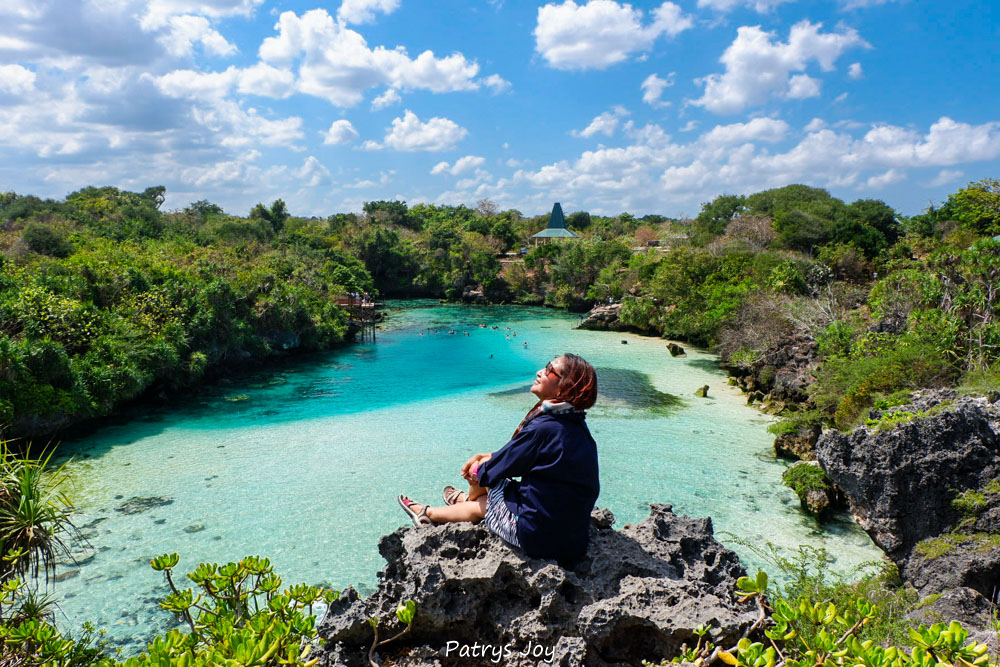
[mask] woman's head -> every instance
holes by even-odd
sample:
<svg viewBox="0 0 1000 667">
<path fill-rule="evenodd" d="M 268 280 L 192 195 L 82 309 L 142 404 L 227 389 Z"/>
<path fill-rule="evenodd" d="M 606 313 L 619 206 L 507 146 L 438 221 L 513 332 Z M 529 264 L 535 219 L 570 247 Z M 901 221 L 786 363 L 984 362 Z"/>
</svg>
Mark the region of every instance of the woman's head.
<svg viewBox="0 0 1000 667">
<path fill-rule="evenodd" d="M 577 410 L 586 410 L 594 405 L 597 395 L 597 377 L 593 366 L 579 356 L 567 353 L 547 364 L 545 368 L 537 372 L 531 391 L 541 400 L 554 400 L 571 403 Z"/>
</svg>

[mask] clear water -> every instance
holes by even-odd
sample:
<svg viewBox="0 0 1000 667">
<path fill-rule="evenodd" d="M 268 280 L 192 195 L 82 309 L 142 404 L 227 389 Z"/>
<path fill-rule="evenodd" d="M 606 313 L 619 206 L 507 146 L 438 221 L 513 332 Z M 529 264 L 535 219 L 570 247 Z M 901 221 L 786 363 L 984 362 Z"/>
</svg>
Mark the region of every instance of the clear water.
<svg viewBox="0 0 1000 667">
<path fill-rule="evenodd" d="M 797 498 L 779 482 L 785 466 L 773 457 L 767 417 L 747 406 L 741 392 L 727 385 L 714 356 L 688 348 L 687 357 L 671 358 L 662 340 L 625 334 L 574 330 L 578 317 L 544 309 L 505 307 L 476 308 L 422 302 L 394 309 L 376 344 L 365 343 L 202 390 L 189 399 L 135 413 L 80 440 L 63 443 L 59 454 L 68 458 L 69 492 L 81 514 L 75 519 L 90 544 L 76 550 L 77 563 L 60 564 L 55 588 L 68 628 L 92 620 L 131 653 L 174 621 L 156 606 L 166 591 L 161 575 L 148 568 L 149 559 L 165 552 L 180 552 L 182 573 L 204 561 L 225 562 L 251 554 L 268 555 L 286 581 L 370 590 L 384 562 L 376 551 L 379 537 L 408 522 L 394 500 L 401 491 L 421 501 L 438 502 L 443 484 L 460 484 L 458 468 L 472 454 L 500 448 L 534 400 L 527 390 L 536 368 L 565 351 L 580 354 L 597 366 L 602 397 L 587 419 L 599 447 L 602 490 L 598 505 L 611 508 L 621 525 L 648 516 L 648 502 L 670 502 L 679 513 L 713 517 L 715 528 L 754 541 L 825 546 L 844 568 L 880 556 L 866 535 L 845 516 L 823 531 L 799 510 Z M 760 564 L 751 551 L 733 545 L 750 567 Z M 704 383 L 710 385 L 708 400 L 693 395 Z"/>
</svg>

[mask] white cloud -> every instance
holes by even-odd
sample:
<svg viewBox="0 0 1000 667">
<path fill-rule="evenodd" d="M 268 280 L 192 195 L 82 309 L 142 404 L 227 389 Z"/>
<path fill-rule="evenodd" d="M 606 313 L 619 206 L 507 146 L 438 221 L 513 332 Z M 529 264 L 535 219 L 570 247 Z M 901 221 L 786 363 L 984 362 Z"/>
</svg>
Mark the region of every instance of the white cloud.
<svg viewBox="0 0 1000 667">
<path fill-rule="evenodd" d="M 198 187 L 210 186 L 217 187 L 224 184 L 245 182 L 255 180 L 261 169 L 252 163 L 258 160 L 261 154 L 256 150 L 249 150 L 232 159 L 217 162 L 208 165 L 187 167 L 183 169 L 179 175 L 179 180 L 184 183 Z"/>
<path fill-rule="evenodd" d="M 663 79 L 654 73 L 649 75 L 642 83 L 640 87 L 643 92 L 642 101 L 655 108 L 662 108 L 670 105 L 670 102 L 661 100 L 662 93 L 665 89 L 674 85 L 674 77 L 675 73 L 671 72 L 667 79 Z"/>
<path fill-rule="evenodd" d="M 235 46 L 230 43 L 218 32 L 212 28 L 208 20 L 203 16 L 184 15 L 171 17 L 168 22 L 170 31 L 158 38 L 170 55 L 179 56 L 189 55 L 193 52 L 195 44 L 200 43 L 206 51 L 219 56 L 226 56 L 234 54 L 237 50 Z"/>
<path fill-rule="evenodd" d="M 338 11 L 338 18 L 345 23 L 361 24 L 374 21 L 376 12 L 390 14 L 398 8 L 400 0 L 343 0 L 342 4 Z"/>
<path fill-rule="evenodd" d="M 689 120 L 686 124 L 679 129 L 680 132 L 690 132 L 695 130 L 699 126 L 699 122 L 694 120 Z"/>
<path fill-rule="evenodd" d="M 728 12 L 738 6 L 744 5 L 752 8 L 759 13 L 768 13 L 779 5 L 794 0 L 698 0 L 697 5 L 698 9 L 707 7 L 719 12 L 724 13 Z"/>
<path fill-rule="evenodd" d="M 239 72 L 238 79 L 238 92 L 242 94 L 251 94 L 274 98 L 286 98 L 294 92 L 295 78 L 291 71 L 273 67 L 265 63 L 258 63 L 253 66 Z"/>
<path fill-rule="evenodd" d="M 704 143 L 712 145 L 730 145 L 756 141 L 771 143 L 783 140 L 787 135 L 789 127 L 785 121 L 766 118 L 757 118 L 745 123 L 738 123 L 717 126 L 703 135 L 701 139 Z"/>
<path fill-rule="evenodd" d="M 496 74 L 492 74 L 480 80 L 481 83 L 488 88 L 495 94 L 501 93 L 511 88 L 511 83 L 500 76 Z"/>
<path fill-rule="evenodd" d="M 318 159 L 313 156 L 308 156 L 304 161 L 302 166 L 294 172 L 295 177 L 300 181 L 300 185 L 307 187 L 317 187 L 321 185 L 329 185 L 332 181 L 332 174 Z"/>
<path fill-rule="evenodd" d="M 391 50 L 381 46 L 370 48 L 360 34 L 336 22 L 324 9 L 313 9 L 300 16 L 288 11 L 282 13 L 276 26 L 279 35 L 264 40 L 259 50 L 260 59 L 268 63 L 288 65 L 299 62 L 298 91 L 324 99 L 337 106 L 350 107 L 360 102 L 366 89 L 383 85 L 399 90 L 425 90 L 436 93 L 479 89 L 481 84 L 476 80 L 480 67 L 457 52 L 438 59 L 431 50 L 425 51 L 412 59 L 401 46 Z"/>
<path fill-rule="evenodd" d="M 867 188 L 872 189 L 881 189 L 889 185 L 900 181 L 904 179 L 905 175 L 898 170 L 893 168 L 888 170 L 884 173 L 873 176 L 867 179 L 866 184 Z"/>
<path fill-rule="evenodd" d="M 661 34 L 672 37 L 693 26 L 693 20 L 672 2 L 665 2 L 652 11 L 652 22 L 643 26 L 643 12 L 612 0 L 589 0 L 586 4 L 578 5 L 572 0 L 566 0 L 561 4 L 548 4 L 539 8 L 534 33 L 536 41 L 535 49 L 551 67 L 559 69 L 603 69 L 628 59 L 632 54 L 647 51 Z"/>
<path fill-rule="evenodd" d="M 932 187 L 937 187 L 958 181 L 958 180 L 964 176 L 964 172 L 960 170 L 942 169 L 938 174 L 928 185 Z"/>
<path fill-rule="evenodd" d="M 434 175 L 449 174 L 456 176 L 472 170 L 477 170 L 477 168 L 485 163 L 485 158 L 471 155 L 467 155 L 457 160 L 453 166 L 446 162 L 440 162 L 433 167 L 430 173 Z"/>
<path fill-rule="evenodd" d="M 789 76 L 794 72 L 802 72 L 814 60 L 824 72 L 832 70 L 838 57 L 849 48 L 867 45 L 853 29 L 843 29 L 839 32 L 820 33 L 821 25 L 803 21 L 792 26 L 787 43 L 776 42 L 774 33 L 765 32 L 758 26 L 743 26 L 738 29 L 736 38 L 719 60 L 727 67 L 725 73 L 708 75 L 699 81 L 706 87 L 703 96 L 692 103 L 715 113 L 727 114 L 739 112 L 748 107 L 761 105 L 772 95 L 801 95 L 818 93 L 818 81 L 802 75 Z"/>
<path fill-rule="evenodd" d="M 863 70 L 861 64 L 857 62 L 850 64 L 848 71 L 849 76 L 853 79 L 861 79 L 864 75 Z"/>
<path fill-rule="evenodd" d="M 742 123 L 718 126 L 687 143 L 675 142 L 656 125 L 630 130 L 631 145 L 582 152 L 576 159 L 560 160 L 533 170 L 518 170 L 510 181 L 533 189 L 541 197 L 586 200 L 591 211 L 662 210 L 663 201 L 678 206 L 688 203 L 694 213 L 698 204 L 724 192 L 752 192 L 796 182 L 831 188 L 859 187 L 875 191 L 905 180 L 914 169 L 1000 159 L 1000 122 L 972 126 L 943 117 L 923 133 L 907 128 L 880 125 L 856 136 L 849 130 L 816 129 L 789 146 L 775 151 L 775 144 L 789 140 L 792 129 L 782 120 L 761 118 Z"/>
<path fill-rule="evenodd" d="M 36 78 L 36 74 L 32 71 L 20 65 L 0 65 L 0 90 L 12 95 L 23 95 L 33 90 Z"/>
<path fill-rule="evenodd" d="M 371 106 L 372 110 L 378 110 L 398 104 L 402 101 L 402 98 L 394 88 L 389 88 L 383 93 L 373 99 Z"/>
<path fill-rule="evenodd" d="M 187 14 L 218 18 L 241 15 L 248 18 L 257 6 L 262 4 L 265 0 L 149 0 L 141 19 L 141 25 L 144 30 L 154 29 L 166 25 L 171 17 Z M 122 0 L 106 3 L 111 6 L 126 4 Z"/>
<path fill-rule="evenodd" d="M 402 151 L 441 151 L 454 148 L 469 132 L 448 118 L 434 117 L 423 123 L 412 111 L 406 110 L 403 117 L 395 118 L 381 145 L 370 140 L 361 145 L 364 150 L 375 150 L 381 148 L 390 148 Z"/>
<path fill-rule="evenodd" d="M 333 122 L 328 131 L 321 133 L 324 138 L 323 145 L 340 145 L 352 142 L 360 136 L 349 120 L 340 119 Z"/>
<path fill-rule="evenodd" d="M 175 70 L 162 76 L 153 78 L 158 89 L 165 95 L 172 97 L 185 98 L 199 100 L 214 100 L 224 98 L 239 78 L 239 71 L 233 66 L 224 71 L 204 73 L 191 70 Z"/>
<path fill-rule="evenodd" d="M 798 74 L 790 77 L 788 81 L 788 89 L 785 96 L 790 99 L 803 99 L 820 96 L 820 81 L 805 74 Z"/>
<path fill-rule="evenodd" d="M 623 106 L 616 106 L 610 111 L 602 113 L 594 118 L 586 128 L 580 131 L 571 131 L 572 136 L 588 138 L 599 132 L 609 137 L 615 133 L 621 118 L 627 116 L 629 112 Z"/>
<path fill-rule="evenodd" d="M 807 132 L 815 132 L 823 129 L 827 127 L 827 124 L 824 120 L 817 117 L 812 119 L 805 127 L 804 130 Z"/>
<path fill-rule="evenodd" d="M 899 1 L 897 0 L 842 0 L 843 9 L 848 10 L 864 8 L 886 4 L 890 2 Z"/>
<path fill-rule="evenodd" d="M 221 146 L 232 147 L 252 146 L 256 145 L 290 147 L 303 137 L 301 118 L 293 117 L 270 119 L 263 117 L 253 108 L 245 110 L 235 102 L 223 101 L 208 107 L 196 107 L 191 111 L 194 120 L 217 135 Z"/>
</svg>

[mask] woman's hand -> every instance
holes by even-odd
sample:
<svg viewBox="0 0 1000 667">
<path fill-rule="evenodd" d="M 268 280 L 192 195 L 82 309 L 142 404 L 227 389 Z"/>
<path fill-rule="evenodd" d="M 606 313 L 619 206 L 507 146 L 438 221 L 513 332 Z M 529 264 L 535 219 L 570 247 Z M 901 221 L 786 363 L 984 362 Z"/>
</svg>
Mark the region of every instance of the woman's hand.
<svg viewBox="0 0 1000 667">
<path fill-rule="evenodd" d="M 472 481 L 475 479 L 472 475 L 472 470 L 477 467 L 482 463 L 488 460 L 492 457 L 492 453 L 481 453 L 470 458 L 461 468 L 461 476 L 468 481 Z"/>
</svg>

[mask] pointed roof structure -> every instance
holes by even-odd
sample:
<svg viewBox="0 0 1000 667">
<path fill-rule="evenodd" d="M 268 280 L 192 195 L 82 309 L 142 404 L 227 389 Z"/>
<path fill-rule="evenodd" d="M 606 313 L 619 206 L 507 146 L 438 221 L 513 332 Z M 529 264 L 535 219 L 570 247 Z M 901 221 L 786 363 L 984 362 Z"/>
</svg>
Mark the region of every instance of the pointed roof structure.
<svg viewBox="0 0 1000 667">
<path fill-rule="evenodd" d="M 547 227 L 531 237 L 536 239 L 557 238 L 579 238 L 579 236 L 567 228 L 565 220 L 560 203 L 554 204 L 550 219 Z"/>
</svg>

